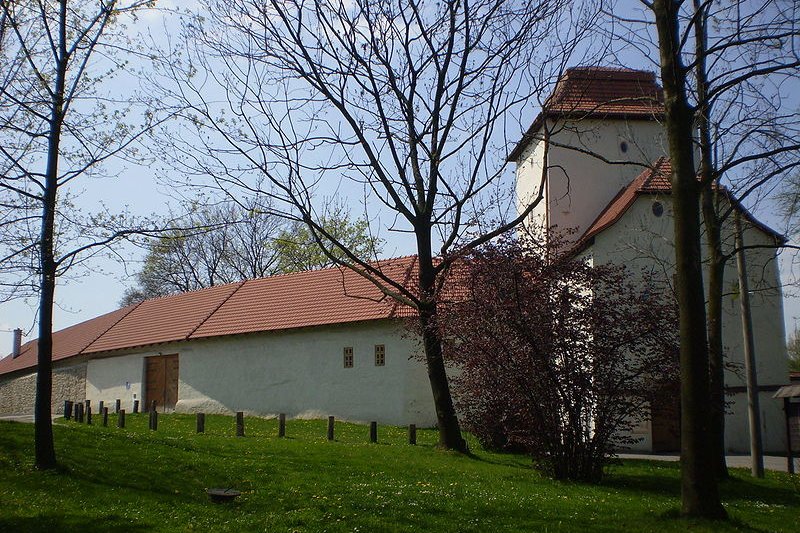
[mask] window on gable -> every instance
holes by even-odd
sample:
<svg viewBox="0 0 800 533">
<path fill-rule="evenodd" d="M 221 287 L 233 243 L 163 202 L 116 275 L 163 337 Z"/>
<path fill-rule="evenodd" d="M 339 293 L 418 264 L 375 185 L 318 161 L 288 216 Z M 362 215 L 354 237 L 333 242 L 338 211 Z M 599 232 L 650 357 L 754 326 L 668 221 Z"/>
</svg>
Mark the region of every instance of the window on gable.
<svg viewBox="0 0 800 533">
<path fill-rule="evenodd" d="M 343 352 L 343 358 L 344 368 L 353 368 L 354 360 L 353 347 L 344 347 Z"/>
<path fill-rule="evenodd" d="M 385 345 L 375 345 L 375 366 L 385 366 Z"/>
</svg>

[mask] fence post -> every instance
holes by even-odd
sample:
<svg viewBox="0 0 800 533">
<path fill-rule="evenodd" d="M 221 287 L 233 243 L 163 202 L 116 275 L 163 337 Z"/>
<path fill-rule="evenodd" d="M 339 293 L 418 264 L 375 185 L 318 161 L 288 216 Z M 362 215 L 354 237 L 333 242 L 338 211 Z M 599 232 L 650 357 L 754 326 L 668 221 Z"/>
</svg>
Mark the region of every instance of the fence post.
<svg viewBox="0 0 800 533">
<path fill-rule="evenodd" d="M 78 422 L 79 411 L 80 407 L 80 402 L 70 402 L 72 406 L 73 416 L 74 417 L 72 417 L 74 421 Z"/>
<path fill-rule="evenodd" d="M 279 438 L 281 438 L 285 437 L 286 420 L 286 416 L 284 413 L 280 413 L 279 416 L 279 427 L 278 434 Z"/>
<path fill-rule="evenodd" d="M 151 412 L 150 410 L 150 428 L 151 430 L 155 431 L 157 430 L 158 420 L 158 413 L 156 410 L 152 410 Z"/>
<path fill-rule="evenodd" d="M 118 428 L 125 428 L 125 411 L 124 409 L 120 409 L 118 413 Z"/>
<path fill-rule="evenodd" d="M 84 405 L 83 403 L 79 403 L 77 404 L 78 410 L 77 420 L 79 423 L 83 423 L 84 419 Z"/>
<path fill-rule="evenodd" d="M 377 423 L 376 421 L 372 421 L 371 423 L 370 421 L 370 442 L 373 443 L 377 443 Z"/>
<path fill-rule="evenodd" d="M 89 405 L 87 400 L 86 413 L 86 421 L 87 425 L 92 425 L 92 412 L 91 405 Z"/>
<path fill-rule="evenodd" d="M 98 403 L 98 411 L 97 409 L 98 414 L 102 414 L 103 413 L 104 405 L 104 401 L 102 400 L 101 399 Z"/>
<path fill-rule="evenodd" d="M 115 413 L 120 413 L 121 409 L 121 401 L 120 399 L 116 399 L 115 402 Z"/>
<path fill-rule="evenodd" d="M 408 427 L 408 434 L 409 444 L 414 445 L 416 445 L 417 436 L 416 435 L 416 429 L 417 429 L 415 424 L 410 424 Z"/>
<path fill-rule="evenodd" d="M 136 398 L 133 402 L 133 413 L 135 414 L 139 412 L 139 400 L 137 399 Z"/>
<path fill-rule="evenodd" d="M 197 413 L 196 418 L 196 432 L 199 433 L 204 433 L 205 425 L 205 414 L 203 413 Z"/>
<path fill-rule="evenodd" d="M 239 438 L 244 436 L 244 412 L 236 412 L 236 434 Z"/>
<path fill-rule="evenodd" d="M 71 416 L 72 405 L 72 401 L 66 400 L 64 402 L 64 416 L 65 420 L 70 420 Z"/>
<path fill-rule="evenodd" d="M 334 426 L 335 420 L 334 416 L 330 416 L 328 417 L 327 438 L 330 442 L 334 440 Z"/>
<path fill-rule="evenodd" d="M 103 414 L 103 427 L 107 427 L 108 425 L 108 409 L 107 407 L 103 407 L 102 416 Z"/>
</svg>

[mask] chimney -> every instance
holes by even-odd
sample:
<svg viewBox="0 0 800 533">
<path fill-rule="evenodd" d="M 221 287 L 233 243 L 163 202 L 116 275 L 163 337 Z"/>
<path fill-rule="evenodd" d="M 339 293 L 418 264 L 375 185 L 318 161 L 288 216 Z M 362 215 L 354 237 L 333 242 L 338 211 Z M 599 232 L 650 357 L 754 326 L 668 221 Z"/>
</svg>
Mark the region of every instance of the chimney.
<svg viewBox="0 0 800 533">
<path fill-rule="evenodd" d="M 12 358 L 16 358 L 20 355 L 21 349 L 22 333 L 21 329 L 18 328 L 13 330 L 13 335 Z"/>
</svg>

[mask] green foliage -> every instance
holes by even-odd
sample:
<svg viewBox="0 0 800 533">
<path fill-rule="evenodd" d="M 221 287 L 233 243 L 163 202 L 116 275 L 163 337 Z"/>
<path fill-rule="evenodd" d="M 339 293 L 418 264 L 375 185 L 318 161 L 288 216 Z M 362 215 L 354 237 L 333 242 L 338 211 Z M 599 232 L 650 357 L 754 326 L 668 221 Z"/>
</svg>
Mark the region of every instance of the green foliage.
<svg viewBox="0 0 800 533">
<path fill-rule="evenodd" d="M 153 240 L 149 245 L 142 269 L 136 276 L 136 285 L 125 292 L 120 304 L 127 305 L 146 299 L 259 277 L 331 266 L 333 262 L 323 251 L 306 226 L 301 223 L 288 224 L 283 220 L 258 207 L 256 202 L 251 205 L 194 206 L 190 214 L 177 223 L 179 227 Z M 368 222 L 363 218 L 350 222 L 348 211 L 342 207 L 337 207 L 321 219 L 321 227 L 358 257 L 370 260 L 380 252 L 382 241 L 370 235 Z M 334 251 L 334 257 L 345 257 L 341 251 Z"/>
<path fill-rule="evenodd" d="M 764 480 L 753 479 L 747 471 L 732 469 L 732 479 L 720 485 L 731 522 L 686 521 L 676 517 L 680 486 L 678 464 L 626 460 L 614 468 L 600 486 L 545 480 L 530 468 L 530 459 L 519 455 L 488 453 L 472 440 L 472 457 L 436 450 L 437 433 L 433 430 L 419 430 L 417 447 L 406 444 L 406 428 L 379 426 L 379 444 L 368 444 L 368 426 L 336 422 L 336 442 L 326 441 L 325 421 L 287 421 L 287 439 L 277 439 L 277 420 L 245 418 L 245 438 L 236 438 L 233 417 L 207 416 L 205 434 L 195 435 L 193 415 L 160 415 L 158 432 L 147 430 L 147 414 L 127 415 L 127 429 L 118 429 L 113 414 L 107 427 L 60 421 L 54 426 L 63 469 L 57 472 L 41 472 L 32 468 L 32 425 L 0 421 L 0 492 L 3 496 L 0 531 L 53 532 L 164 531 L 390 532 L 581 531 L 795 531 L 800 496 L 797 481 L 782 473 L 769 472 Z M 236 488 L 243 493 L 232 505 L 213 505 L 204 492 L 211 487 Z"/>
<path fill-rule="evenodd" d="M 306 225 L 301 223 L 294 223 L 280 234 L 275 243 L 279 258 L 279 270 L 283 273 L 328 267 L 335 264 L 334 258 L 341 260 L 348 258 L 340 247 L 332 246 L 323 240 L 330 256 L 317 243 L 312 233 Z M 320 219 L 320 225 L 337 241 L 358 258 L 366 260 L 375 260 L 382 246 L 382 240 L 370 234 L 368 221 L 362 217 L 351 222 L 346 211 L 340 207 Z"/>
<path fill-rule="evenodd" d="M 790 336 L 787 343 L 787 348 L 789 371 L 796 371 L 800 372 L 800 337 L 798 334 L 798 330 L 795 330 Z"/>
</svg>

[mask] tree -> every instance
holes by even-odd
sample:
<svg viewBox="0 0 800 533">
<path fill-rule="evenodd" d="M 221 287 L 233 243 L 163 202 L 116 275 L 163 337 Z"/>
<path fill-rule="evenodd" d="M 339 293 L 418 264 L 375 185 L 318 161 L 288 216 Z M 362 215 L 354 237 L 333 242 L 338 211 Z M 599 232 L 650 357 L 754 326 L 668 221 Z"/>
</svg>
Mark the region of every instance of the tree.
<svg viewBox="0 0 800 533">
<path fill-rule="evenodd" d="M 671 61 L 676 68 L 672 75 L 683 79 L 687 114 L 693 121 L 690 128 L 697 156 L 696 167 L 706 250 L 707 333 L 709 355 L 710 419 L 709 434 L 716 474 L 722 478 L 727 477 L 725 458 L 725 413 L 723 323 L 724 278 L 726 266 L 735 255 L 731 215 L 742 208 L 742 204 L 759 205 L 784 175 L 798 165 L 800 125 L 785 96 L 790 86 L 798 83 L 798 60 L 797 47 L 800 31 L 796 24 L 796 6 L 788 2 L 723 2 L 694 0 L 690 2 L 641 2 L 650 10 L 665 17 L 674 28 L 676 42 L 668 43 L 660 27 L 656 44 L 642 21 L 625 21 L 635 26 L 623 41 L 640 49 L 660 48 L 660 67 Z M 774 246 L 784 246 L 786 242 L 776 241 Z"/>
<path fill-rule="evenodd" d="M 523 242 L 506 239 L 478 248 L 454 265 L 440 302 L 440 324 L 446 358 L 461 371 L 454 381 L 455 397 L 466 426 L 486 445 L 520 449 L 532 455 L 539 470 L 558 479 L 599 481 L 613 451 L 635 441 L 629 430 L 648 418 L 648 405 L 678 380 L 677 358 L 678 344 L 674 302 L 660 296 L 661 292 L 634 282 L 624 267 L 607 265 L 594 266 L 581 257 L 575 257 L 563 241 L 551 233 L 545 246 L 530 240 Z"/>
<path fill-rule="evenodd" d="M 789 371 L 800 372 L 800 337 L 798 337 L 798 331 L 796 330 L 791 334 L 787 344 L 787 350 L 789 358 Z"/>
<path fill-rule="evenodd" d="M 225 190 L 263 191 L 286 206 L 286 215 L 306 225 L 312 238 L 332 262 L 349 267 L 377 285 L 387 295 L 415 309 L 422 328 L 422 343 L 437 416 L 441 448 L 466 451 L 453 405 L 438 334 L 436 292 L 454 250 L 474 248 L 517 226 L 537 204 L 541 195 L 512 217 L 501 206 L 514 207 L 508 196 L 501 196 L 505 149 L 504 126 L 560 69 L 594 13 L 561 0 L 532 2 L 486 1 L 409 2 L 392 0 L 344 2 L 339 0 L 272 2 L 208 0 L 204 18 L 189 22 L 190 39 L 179 48 L 190 55 L 164 73 L 176 86 L 166 95 L 190 106 L 187 137 L 171 134 L 172 145 L 187 171 L 211 176 Z M 417 267 L 413 284 L 391 279 L 376 265 L 365 261 L 323 226 L 318 199 L 341 182 L 362 189 L 367 209 L 386 208 L 394 220 L 391 229 L 409 233 L 417 254 Z M 212 85 L 225 93 L 219 101 L 208 97 Z M 494 209 L 500 222 L 488 224 L 487 209 Z"/>
<path fill-rule="evenodd" d="M 195 206 L 189 216 L 176 221 L 181 227 L 160 235 L 149 242 L 143 267 L 136 275 L 137 285 L 126 290 L 120 304 L 127 305 L 151 298 L 249 279 L 259 278 L 276 274 L 330 266 L 330 261 L 319 249 L 304 226 L 295 223 L 288 227 L 284 220 L 269 212 L 253 206 L 265 204 L 263 200 L 252 200 L 249 207 L 231 203 L 212 206 Z M 364 220 L 348 221 L 349 213 L 341 205 L 322 220 L 323 227 L 365 260 L 380 253 L 382 240 L 368 236 Z"/>
<path fill-rule="evenodd" d="M 89 4 L 60 0 L 56 2 L 4 1 L 0 1 L 0 52 L 4 71 L 0 89 L 0 168 L 3 173 L 0 190 L 3 209 L 0 264 L 13 296 L 19 296 L 22 288 L 38 297 L 38 322 L 39 326 L 35 418 L 35 463 L 38 468 L 52 468 L 56 465 L 51 418 L 53 304 L 57 278 L 131 231 L 120 215 L 101 212 L 84 216 L 72 203 L 77 179 L 83 176 L 100 176 L 102 163 L 123 153 L 157 119 L 151 114 L 137 115 L 132 105 L 119 102 L 115 95 L 102 93 L 102 82 L 124 71 L 121 53 L 128 45 L 122 32 L 113 31 L 123 18 L 151 2 L 132 2 L 125 4 L 112 0 Z"/>
<path fill-rule="evenodd" d="M 331 259 L 317 244 L 312 233 L 305 224 L 295 221 L 286 229 L 281 232 L 275 243 L 275 247 L 278 255 L 279 272 L 291 272 L 329 267 L 347 259 L 341 250 L 328 250 L 336 255 L 337 260 Z M 365 261 L 378 256 L 381 252 L 383 240 L 369 234 L 369 222 L 364 218 L 360 218 L 350 223 L 348 211 L 341 205 L 334 206 L 327 214 L 320 217 L 319 224 L 331 235 L 355 255 Z"/>
</svg>

